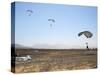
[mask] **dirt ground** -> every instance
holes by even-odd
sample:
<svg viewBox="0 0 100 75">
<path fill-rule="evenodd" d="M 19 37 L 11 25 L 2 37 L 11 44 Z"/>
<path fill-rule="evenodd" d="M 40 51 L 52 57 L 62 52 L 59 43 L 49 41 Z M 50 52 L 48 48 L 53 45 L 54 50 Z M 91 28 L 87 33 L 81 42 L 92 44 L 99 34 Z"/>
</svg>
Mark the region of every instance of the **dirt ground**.
<svg viewBox="0 0 100 75">
<path fill-rule="evenodd" d="M 90 69 L 97 68 L 97 50 L 95 49 L 88 50 L 82 49 L 68 49 L 70 50 L 66 49 L 62 49 L 56 50 L 58 49 L 51 49 L 53 50 L 49 49 L 17 49 L 16 52 L 17 56 L 23 56 L 30 55 L 32 59 L 27 61 L 16 61 L 15 64 L 15 71 L 16 73 L 35 72 L 40 72 L 55 71 L 64 71 L 71 70 L 86 69 Z"/>
</svg>

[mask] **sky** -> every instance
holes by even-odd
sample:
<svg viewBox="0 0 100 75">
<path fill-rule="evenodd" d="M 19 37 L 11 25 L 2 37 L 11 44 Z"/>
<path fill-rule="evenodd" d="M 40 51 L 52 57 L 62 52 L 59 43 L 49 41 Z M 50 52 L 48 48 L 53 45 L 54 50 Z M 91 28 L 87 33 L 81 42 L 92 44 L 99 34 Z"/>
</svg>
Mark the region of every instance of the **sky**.
<svg viewBox="0 0 100 75">
<path fill-rule="evenodd" d="M 93 6 L 86 6 L 72 5 L 54 4 L 36 3 L 18 2 L 16 2 L 15 5 L 15 43 L 18 44 L 26 46 L 28 46 L 36 48 L 64 48 L 68 49 L 71 48 L 71 49 L 78 48 L 85 48 L 86 44 L 84 43 L 88 42 L 89 47 L 92 48 L 96 48 L 97 46 L 97 7 Z M 92 38 L 87 39 L 84 35 L 78 37 L 78 33 L 83 31 L 89 31 L 93 34 Z M 48 21 L 48 19 L 52 19 L 56 22 Z M 27 11 L 27 10 L 31 10 L 32 12 Z M 50 25 L 51 24 L 53 25 Z"/>
</svg>

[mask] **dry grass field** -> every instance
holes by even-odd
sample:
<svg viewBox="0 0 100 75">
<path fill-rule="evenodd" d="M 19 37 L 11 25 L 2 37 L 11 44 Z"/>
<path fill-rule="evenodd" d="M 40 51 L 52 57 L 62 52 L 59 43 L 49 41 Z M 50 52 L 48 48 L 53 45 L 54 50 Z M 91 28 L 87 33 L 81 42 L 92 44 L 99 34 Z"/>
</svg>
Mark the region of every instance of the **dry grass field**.
<svg viewBox="0 0 100 75">
<path fill-rule="evenodd" d="M 27 61 L 16 61 L 15 64 L 16 64 L 15 67 L 15 72 L 18 73 L 34 72 L 38 72 L 53 71 L 61 71 L 70 70 L 85 69 L 92 69 L 97 67 L 97 50 L 95 49 L 88 50 L 82 49 L 68 49 L 70 50 L 66 49 L 58 49 L 60 50 L 54 49 L 16 49 L 16 53 L 19 57 L 20 56 L 30 55 L 32 59 Z"/>
</svg>

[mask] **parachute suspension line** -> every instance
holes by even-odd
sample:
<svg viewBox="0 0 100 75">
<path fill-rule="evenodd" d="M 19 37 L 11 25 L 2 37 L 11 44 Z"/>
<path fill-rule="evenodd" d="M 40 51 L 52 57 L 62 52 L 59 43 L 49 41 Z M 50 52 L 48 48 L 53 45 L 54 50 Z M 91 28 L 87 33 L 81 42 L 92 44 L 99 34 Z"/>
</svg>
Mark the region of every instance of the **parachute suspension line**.
<svg viewBox="0 0 100 75">
<path fill-rule="evenodd" d="M 86 44 L 86 49 L 89 50 L 88 43 L 87 41 Z"/>
<path fill-rule="evenodd" d="M 87 38 L 84 38 L 85 43 L 84 41 L 84 43 L 86 51 L 87 50 L 89 49 L 89 45 L 88 41 L 89 43 L 88 39 L 90 39 L 86 37 Z M 83 34 L 83 36 L 84 36 L 84 35 Z"/>
</svg>

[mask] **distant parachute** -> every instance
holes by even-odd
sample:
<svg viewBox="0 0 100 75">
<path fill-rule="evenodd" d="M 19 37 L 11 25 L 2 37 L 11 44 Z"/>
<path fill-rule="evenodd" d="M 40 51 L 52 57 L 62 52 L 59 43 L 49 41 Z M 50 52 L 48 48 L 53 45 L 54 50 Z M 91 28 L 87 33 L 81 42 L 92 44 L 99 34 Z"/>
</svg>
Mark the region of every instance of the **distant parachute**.
<svg viewBox="0 0 100 75">
<path fill-rule="evenodd" d="M 90 38 L 94 35 L 89 31 L 84 31 L 82 32 L 81 32 L 77 35 L 79 36 L 83 35 L 87 38 Z"/>
<path fill-rule="evenodd" d="M 50 27 L 52 27 L 52 24 L 56 22 L 55 21 L 54 19 L 48 19 L 48 20 L 50 23 Z"/>
<path fill-rule="evenodd" d="M 83 34 L 86 38 L 90 38 L 94 35 L 89 31 L 82 31 L 84 32 L 80 32 L 78 35 L 78 36 L 82 36 Z M 86 42 L 86 47 L 89 51 L 88 45 L 88 42 Z"/>
<path fill-rule="evenodd" d="M 54 19 L 48 19 L 48 21 L 56 22 L 55 21 Z"/>
<path fill-rule="evenodd" d="M 27 10 L 26 9 L 28 16 L 32 16 L 30 15 L 34 12 L 31 10 Z"/>
</svg>

